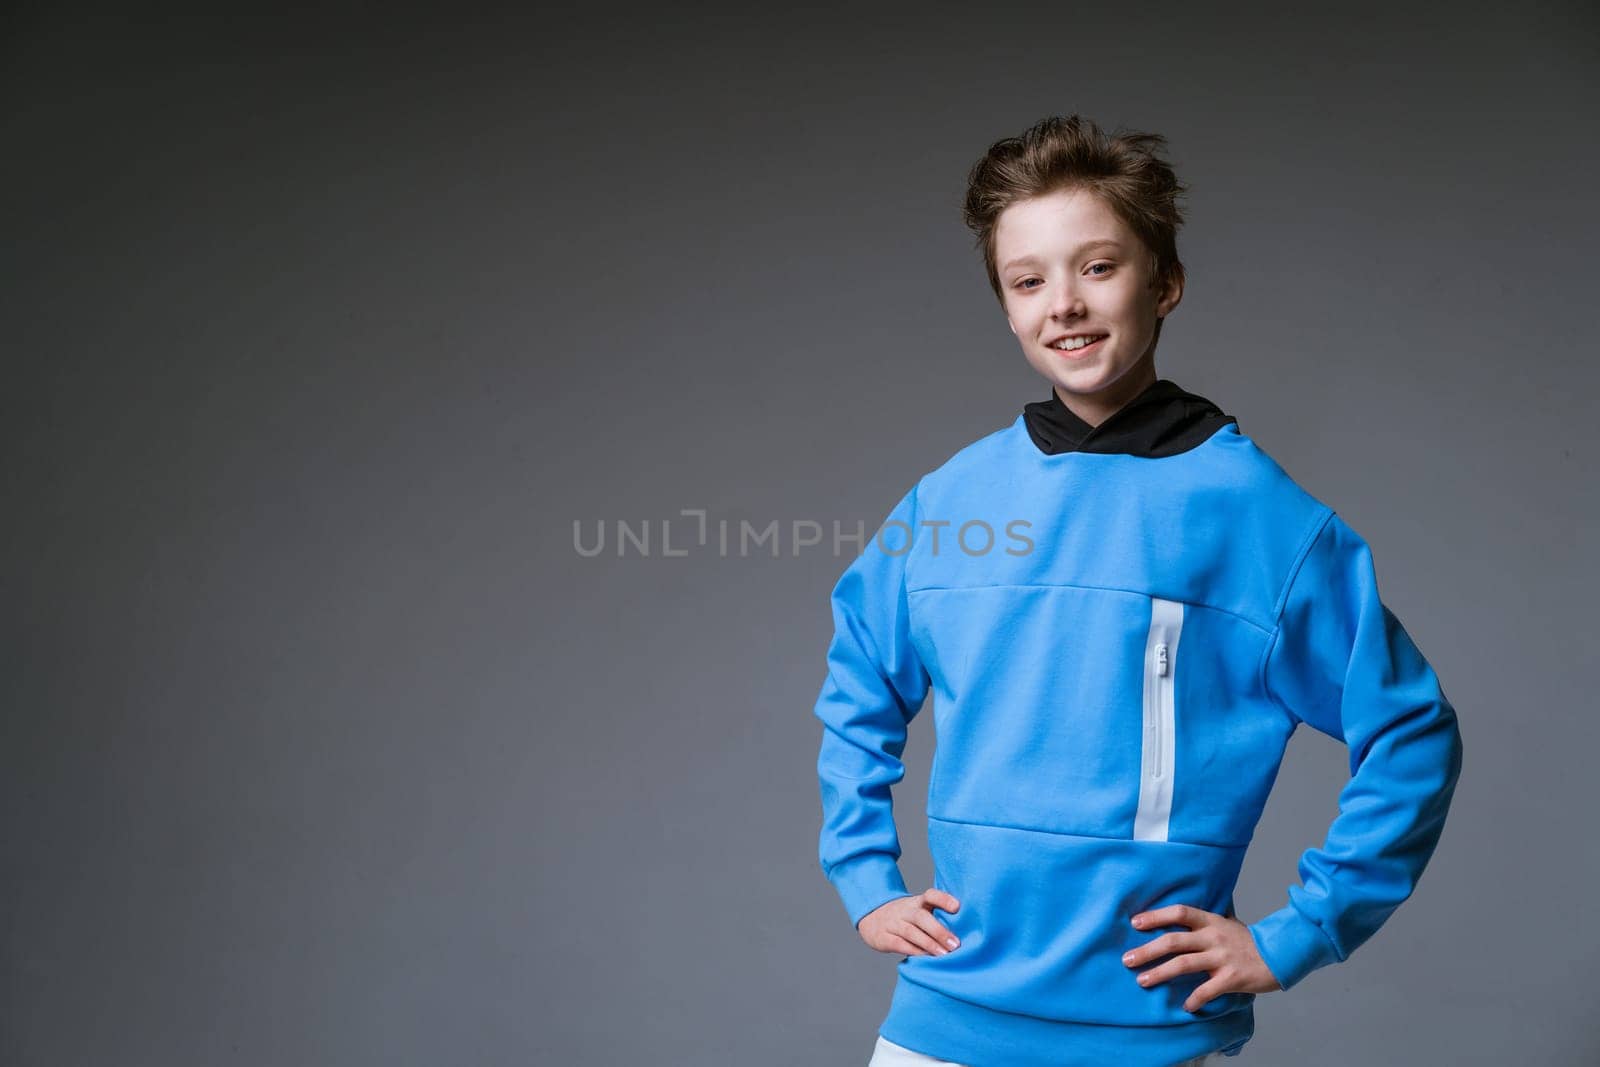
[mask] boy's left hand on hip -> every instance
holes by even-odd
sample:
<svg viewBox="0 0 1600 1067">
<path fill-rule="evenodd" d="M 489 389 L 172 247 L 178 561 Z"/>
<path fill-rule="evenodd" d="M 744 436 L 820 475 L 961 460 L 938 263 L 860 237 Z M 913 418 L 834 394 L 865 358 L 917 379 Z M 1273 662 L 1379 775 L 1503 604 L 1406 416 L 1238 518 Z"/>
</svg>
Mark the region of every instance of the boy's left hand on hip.
<svg viewBox="0 0 1600 1067">
<path fill-rule="evenodd" d="M 1174 958 L 1137 976 L 1141 986 L 1149 988 L 1184 973 L 1207 972 L 1211 978 L 1194 990 L 1183 1006 L 1193 1014 L 1215 997 L 1232 992 L 1261 993 L 1281 990 L 1278 982 L 1261 957 L 1247 925 L 1237 919 L 1186 905 L 1174 905 L 1136 914 L 1131 921 L 1136 929 L 1148 930 L 1170 925 L 1183 925 L 1189 930 L 1166 933 L 1124 955 L 1123 963 L 1132 969 L 1168 955 Z"/>
</svg>

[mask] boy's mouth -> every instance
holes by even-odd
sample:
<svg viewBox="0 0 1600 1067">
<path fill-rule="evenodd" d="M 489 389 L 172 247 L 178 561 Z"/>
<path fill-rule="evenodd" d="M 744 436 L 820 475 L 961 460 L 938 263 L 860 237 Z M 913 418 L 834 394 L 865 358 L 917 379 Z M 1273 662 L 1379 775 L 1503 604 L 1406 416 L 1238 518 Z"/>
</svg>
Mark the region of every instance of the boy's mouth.
<svg viewBox="0 0 1600 1067">
<path fill-rule="evenodd" d="M 1069 358 L 1077 358 L 1096 349 L 1109 335 L 1090 335 L 1094 338 L 1084 345 L 1084 337 L 1080 335 L 1064 338 L 1059 338 L 1046 346 L 1052 350 Z"/>
</svg>

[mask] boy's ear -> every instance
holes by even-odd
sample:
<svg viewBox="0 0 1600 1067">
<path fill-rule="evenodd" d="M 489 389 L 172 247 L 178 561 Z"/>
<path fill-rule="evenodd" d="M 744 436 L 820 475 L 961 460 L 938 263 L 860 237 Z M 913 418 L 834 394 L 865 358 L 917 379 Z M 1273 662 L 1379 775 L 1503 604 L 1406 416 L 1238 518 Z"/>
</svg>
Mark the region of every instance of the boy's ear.
<svg viewBox="0 0 1600 1067">
<path fill-rule="evenodd" d="M 1167 280 L 1158 297 L 1158 318 L 1165 318 L 1176 308 L 1181 301 L 1184 285 L 1184 279 L 1181 274 L 1175 274 Z"/>
</svg>

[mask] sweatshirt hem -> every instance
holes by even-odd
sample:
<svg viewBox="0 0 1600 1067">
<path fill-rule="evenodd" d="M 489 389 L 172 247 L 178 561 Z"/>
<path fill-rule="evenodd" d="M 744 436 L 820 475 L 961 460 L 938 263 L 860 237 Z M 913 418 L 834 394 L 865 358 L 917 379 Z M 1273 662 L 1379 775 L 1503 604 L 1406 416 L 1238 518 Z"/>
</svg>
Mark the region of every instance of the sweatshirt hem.
<svg viewBox="0 0 1600 1067">
<path fill-rule="evenodd" d="M 1163 1067 L 1214 1051 L 1234 1055 L 1254 1034 L 1253 1003 L 1216 1016 L 1170 1026 L 1128 1026 L 1043 1018 L 996 1010 L 942 993 L 900 975 L 894 990 L 890 1008 L 878 1031 L 888 1040 L 918 1052 L 971 1067 L 1062 1067 L 1116 1063 L 1120 1067 Z"/>
</svg>

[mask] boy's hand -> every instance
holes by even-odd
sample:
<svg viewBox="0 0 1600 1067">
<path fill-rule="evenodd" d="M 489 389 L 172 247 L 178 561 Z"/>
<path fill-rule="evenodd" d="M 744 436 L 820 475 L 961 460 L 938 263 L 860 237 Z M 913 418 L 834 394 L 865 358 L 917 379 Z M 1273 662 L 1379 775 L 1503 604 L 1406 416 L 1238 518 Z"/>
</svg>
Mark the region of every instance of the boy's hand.
<svg viewBox="0 0 1600 1067">
<path fill-rule="evenodd" d="M 1175 957 L 1138 975 L 1139 984 L 1147 989 L 1186 972 L 1208 972 L 1211 977 L 1192 992 L 1183 1007 L 1192 1014 L 1215 997 L 1231 992 L 1258 993 L 1278 991 L 1282 988 L 1261 957 L 1247 925 L 1237 919 L 1185 905 L 1174 905 L 1135 915 L 1131 921 L 1136 928 L 1147 930 L 1169 925 L 1189 926 L 1189 932 L 1168 932 L 1127 953 L 1122 960 L 1130 969 L 1171 954 Z"/>
<path fill-rule="evenodd" d="M 923 893 L 905 896 L 885 903 L 863 917 L 858 924 L 858 933 L 869 946 L 877 951 L 905 955 L 946 955 L 960 943 L 931 913 L 933 906 L 954 914 L 959 908 L 959 901 L 948 893 L 931 888 Z"/>
</svg>

